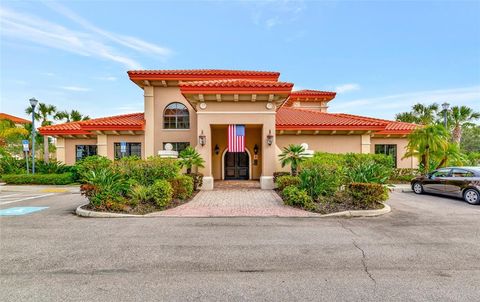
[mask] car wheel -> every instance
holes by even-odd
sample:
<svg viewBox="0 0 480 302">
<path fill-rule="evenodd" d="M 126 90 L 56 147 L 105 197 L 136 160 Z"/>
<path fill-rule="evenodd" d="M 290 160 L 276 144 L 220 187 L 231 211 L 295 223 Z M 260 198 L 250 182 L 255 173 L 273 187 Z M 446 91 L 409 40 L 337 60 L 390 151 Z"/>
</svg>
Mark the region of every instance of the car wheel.
<svg viewBox="0 0 480 302">
<path fill-rule="evenodd" d="M 480 194 L 477 190 L 473 189 L 468 189 L 463 193 L 464 200 L 470 204 L 476 205 L 480 204 Z"/>
<path fill-rule="evenodd" d="M 417 182 L 415 182 L 412 187 L 412 188 L 414 192 L 414 193 L 419 194 L 425 193 L 424 192 L 423 187 L 421 183 Z"/>
</svg>

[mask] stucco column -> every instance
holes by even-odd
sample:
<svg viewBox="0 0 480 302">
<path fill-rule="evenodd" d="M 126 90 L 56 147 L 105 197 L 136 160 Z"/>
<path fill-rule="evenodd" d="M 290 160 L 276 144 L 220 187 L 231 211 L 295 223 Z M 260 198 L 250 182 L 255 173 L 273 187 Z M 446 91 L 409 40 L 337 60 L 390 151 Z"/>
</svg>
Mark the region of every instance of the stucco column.
<svg viewBox="0 0 480 302">
<path fill-rule="evenodd" d="M 208 115 L 197 115 L 197 144 L 196 149 L 201 156 L 205 161 L 203 168 L 199 168 L 199 172 L 204 175 L 203 181 L 202 190 L 212 190 L 214 185 L 214 181 L 212 173 L 212 156 L 211 152 L 212 146 L 211 130 L 210 125 L 208 118 Z M 198 140 L 198 138 L 201 135 L 205 135 L 206 139 L 206 143 L 203 147 Z"/>
<path fill-rule="evenodd" d="M 361 153 L 363 154 L 367 153 L 371 153 L 371 138 L 370 134 L 363 134 L 365 135 L 361 135 Z"/>
<path fill-rule="evenodd" d="M 275 115 L 271 115 L 263 124 L 262 131 L 262 174 L 260 178 L 260 184 L 262 189 L 274 189 L 273 174 L 277 164 L 277 160 L 275 128 Z M 267 142 L 267 135 L 273 135 L 273 142 L 270 146 Z"/>
<path fill-rule="evenodd" d="M 57 161 L 59 161 L 65 164 L 66 163 L 65 146 L 65 139 L 62 137 L 58 137 L 56 140 L 56 145 L 55 143 L 56 149 L 56 155 Z"/>
<path fill-rule="evenodd" d="M 101 134 L 97 135 L 97 155 L 108 157 L 108 153 L 107 146 L 108 148 L 107 139 L 107 135 L 99 135 Z"/>
<path fill-rule="evenodd" d="M 144 153 L 146 158 L 155 155 L 155 138 L 154 134 L 155 126 L 155 117 L 154 90 L 154 86 L 144 86 L 144 109 L 145 127 L 144 131 L 145 131 Z"/>
</svg>

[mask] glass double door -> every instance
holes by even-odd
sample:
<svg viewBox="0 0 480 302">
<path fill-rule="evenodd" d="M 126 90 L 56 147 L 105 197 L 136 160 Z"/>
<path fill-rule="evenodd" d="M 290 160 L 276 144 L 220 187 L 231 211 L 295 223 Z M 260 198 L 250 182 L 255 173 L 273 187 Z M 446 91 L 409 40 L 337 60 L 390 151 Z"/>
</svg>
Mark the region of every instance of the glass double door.
<svg viewBox="0 0 480 302">
<path fill-rule="evenodd" d="M 225 180 L 249 180 L 249 157 L 247 152 L 226 152 L 224 160 L 225 176 Z"/>
</svg>

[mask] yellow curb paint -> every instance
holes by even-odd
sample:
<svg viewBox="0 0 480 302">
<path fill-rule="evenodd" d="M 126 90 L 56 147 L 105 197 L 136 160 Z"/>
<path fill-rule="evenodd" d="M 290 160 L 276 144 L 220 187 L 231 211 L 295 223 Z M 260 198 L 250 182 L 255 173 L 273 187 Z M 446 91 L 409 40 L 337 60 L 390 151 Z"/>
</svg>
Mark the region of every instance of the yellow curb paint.
<svg viewBox="0 0 480 302">
<path fill-rule="evenodd" d="M 52 193 L 63 193 L 69 191 L 66 189 L 57 189 L 53 188 L 51 189 L 45 189 L 41 190 L 41 192 Z"/>
</svg>

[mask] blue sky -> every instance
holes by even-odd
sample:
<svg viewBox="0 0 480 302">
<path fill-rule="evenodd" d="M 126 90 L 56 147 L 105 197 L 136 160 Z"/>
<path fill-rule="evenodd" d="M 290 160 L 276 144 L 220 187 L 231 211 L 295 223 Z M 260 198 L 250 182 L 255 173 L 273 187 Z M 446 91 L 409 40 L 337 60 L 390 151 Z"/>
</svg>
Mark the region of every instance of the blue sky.
<svg viewBox="0 0 480 302">
<path fill-rule="evenodd" d="M 480 1 L 266 1 L 262 2 L 244 1 L 196 1 L 5 1 L 0 4 L 0 89 L 1 111 L 24 117 L 24 110 L 30 97 L 56 105 L 58 109 L 76 109 L 93 117 L 143 111 L 142 90 L 129 81 L 126 71 L 130 69 L 188 69 L 205 68 L 271 70 L 281 72 L 281 80 L 295 83 L 295 89 L 317 89 L 338 91 L 337 98 L 330 103 L 330 111 L 391 118 L 398 112 L 405 111 L 414 103 L 447 102 L 456 105 L 468 105 L 480 112 Z"/>
</svg>

